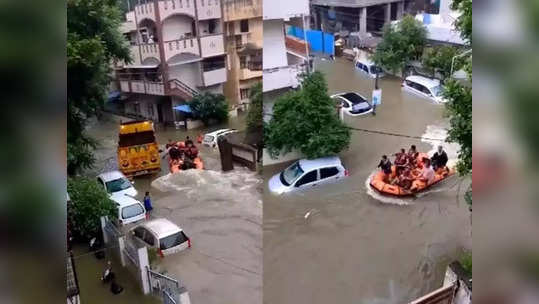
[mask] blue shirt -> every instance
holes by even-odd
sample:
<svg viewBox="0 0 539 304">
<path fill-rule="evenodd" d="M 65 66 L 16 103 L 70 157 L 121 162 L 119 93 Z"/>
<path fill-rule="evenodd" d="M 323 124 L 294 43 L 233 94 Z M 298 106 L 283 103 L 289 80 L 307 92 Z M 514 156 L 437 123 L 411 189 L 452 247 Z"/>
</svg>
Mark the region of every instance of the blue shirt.
<svg viewBox="0 0 539 304">
<path fill-rule="evenodd" d="M 146 210 L 147 211 L 151 211 L 153 208 L 151 204 L 151 200 L 149 196 L 145 196 L 144 199 L 144 206 Z"/>
</svg>

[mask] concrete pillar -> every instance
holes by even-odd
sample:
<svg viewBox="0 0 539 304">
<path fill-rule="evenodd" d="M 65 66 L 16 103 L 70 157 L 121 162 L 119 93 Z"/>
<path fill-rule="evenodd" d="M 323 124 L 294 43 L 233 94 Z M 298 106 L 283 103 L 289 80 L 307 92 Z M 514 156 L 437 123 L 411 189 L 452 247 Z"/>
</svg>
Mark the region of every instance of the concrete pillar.
<svg viewBox="0 0 539 304">
<path fill-rule="evenodd" d="M 109 242 L 107 235 L 105 231 L 105 229 L 107 218 L 106 216 L 102 216 L 100 219 L 101 225 L 101 229 L 102 231 L 104 244 L 108 244 Z"/>
<path fill-rule="evenodd" d="M 384 24 L 387 24 L 391 22 L 391 7 L 392 3 L 387 3 L 385 6 L 385 10 L 384 15 L 385 19 Z"/>
<path fill-rule="evenodd" d="M 125 256 L 124 252 L 125 244 L 125 240 L 123 236 L 121 237 L 118 238 L 119 249 L 118 247 L 119 253 L 121 264 L 124 268 L 127 265 Z"/>
<path fill-rule="evenodd" d="M 367 32 L 367 7 L 362 7 L 360 8 L 359 19 L 359 31 L 361 36 L 365 35 Z"/>
<path fill-rule="evenodd" d="M 396 19 L 398 20 L 402 19 L 404 12 L 404 1 L 402 1 L 397 3 L 397 8 Z"/>
<path fill-rule="evenodd" d="M 141 248 L 138 248 L 138 253 L 137 255 L 139 259 L 138 264 L 139 265 L 140 281 L 142 286 L 143 294 L 148 295 L 151 291 L 148 269 L 149 269 L 149 260 L 146 246 Z"/>
</svg>

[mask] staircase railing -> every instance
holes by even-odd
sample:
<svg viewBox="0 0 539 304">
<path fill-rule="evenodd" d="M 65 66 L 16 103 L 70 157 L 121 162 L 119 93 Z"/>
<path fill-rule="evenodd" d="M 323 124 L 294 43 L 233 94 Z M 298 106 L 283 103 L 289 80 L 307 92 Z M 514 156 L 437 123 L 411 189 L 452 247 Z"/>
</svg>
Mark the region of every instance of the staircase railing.
<svg viewBox="0 0 539 304">
<path fill-rule="evenodd" d="M 191 96 L 192 97 L 193 97 L 199 94 L 199 92 L 183 82 L 178 79 L 171 79 L 170 81 L 169 79 L 170 88 L 173 89 L 177 88 L 178 89 Z"/>
</svg>

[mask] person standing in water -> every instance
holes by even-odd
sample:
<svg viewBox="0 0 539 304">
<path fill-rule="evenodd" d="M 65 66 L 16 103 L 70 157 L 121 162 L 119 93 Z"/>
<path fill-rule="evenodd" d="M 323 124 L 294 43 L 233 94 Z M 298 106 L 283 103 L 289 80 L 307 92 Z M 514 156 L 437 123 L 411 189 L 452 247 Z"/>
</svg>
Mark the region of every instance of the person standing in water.
<svg viewBox="0 0 539 304">
<path fill-rule="evenodd" d="M 149 218 L 150 220 L 151 212 L 153 209 L 153 207 L 151 203 L 150 193 L 147 191 L 146 191 L 144 199 L 144 206 L 146 210 L 146 217 L 147 221 Z"/>
</svg>

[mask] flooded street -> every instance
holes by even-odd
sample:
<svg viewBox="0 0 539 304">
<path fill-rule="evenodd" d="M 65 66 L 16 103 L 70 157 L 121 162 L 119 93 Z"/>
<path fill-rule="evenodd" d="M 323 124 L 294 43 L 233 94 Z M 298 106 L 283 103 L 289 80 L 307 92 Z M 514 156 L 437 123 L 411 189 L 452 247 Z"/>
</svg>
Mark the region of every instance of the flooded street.
<svg viewBox="0 0 539 304">
<path fill-rule="evenodd" d="M 167 218 L 182 228 L 192 242 L 192 248 L 158 260 L 157 269 L 179 280 L 188 289 L 192 303 L 212 304 L 225 303 L 262 303 L 262 178 L 255 173 L 238 166 L 232 172 L 222 173 L 218 150 L 197 144 L 206 170 L 189 170 L 170 175 L 166 158 L 161 161 L 161 172 L 153 176 L 136 177 L 134 186 L 138 191 L 138 199 L 142 200 L 145 191 L 150 191 L 154 209 L 152 218 Z M 95 123 L 87 132 L 102 144 L 96 152 L 97 161 L 94 169 L 87 175 L 94 176 L 103 171 L 113 170 L 117 168 L 116 153 L 119 122 L 120 118 L 116 116 L 108 116 L 103 120 Z M 245 128 L 244 116 L 231 118 L 228 124 L 187 131 L 170 128 L 164 130 L 157 128 L 156 133 L 157 141 L 163 149 L 166 142 L 170 139 L 177 141 L 189 136 L 194 140 L 199 133 L 205 133 L 222 128 L 234 128 L 240 130 Z"/>
<path fill-rule="evenodd" d="M 400 80 L 394 77 L 384 77 L 378 82 L 382 90 L 382 105 L 377 107 L 377 116 L 351 117 L 345 115 L 345 121 L 350 127 L 424 137 L 417 139 L 353 131 L 349 149 L 340 154 L 343 164 L 350 172 L 350 176 L 339 183 L 278 197 L 269 194 L 266 182 L 264 190 L 264 303 L 344 303 L 383 304 L 404 303 L 433 290 L 442 285 L 446 264 L 458 257 L 463 248 L 471 248 L 471 228 L 468 208 L 462 197 L 467 184 L 455 176 L 444 181 L 418 196 L 404 199 L 388 198 L 375 193 L 368 185 L 369 176 L 374 172 L 382 154 L 392 155 L 401 147 L 408 149 L 414 143 L 420 151 L 431 151 L 441 143 L 451 159 L 455 159 L 458 147 L 436 140 L 445 137 L 444 107 L 401 91 Z M 370 100 L 374 82 L 354 69 L 351 61 L 338 59 L 334 61 L 317 61 L 315 67 L 326 75 L 330 94 L 341 92 L 356 91 Z M 264 167 L 264 181 L 286 167 L 289 163 Z"/>
</svg>

